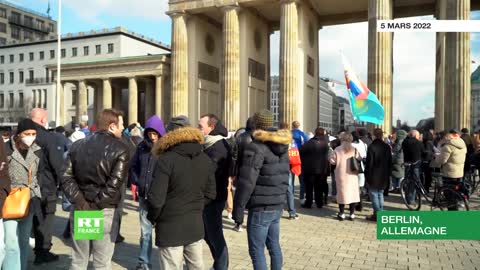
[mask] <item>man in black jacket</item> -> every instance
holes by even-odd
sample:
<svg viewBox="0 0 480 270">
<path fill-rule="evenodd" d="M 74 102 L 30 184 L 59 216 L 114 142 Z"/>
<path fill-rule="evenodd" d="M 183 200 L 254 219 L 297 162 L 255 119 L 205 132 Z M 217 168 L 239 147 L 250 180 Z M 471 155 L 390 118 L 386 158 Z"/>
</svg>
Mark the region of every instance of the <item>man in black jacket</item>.
<svg viewBox="0 0 480 270">
<path fill-rule="evenodd" d="M 361 141 L 364 142 L 368 147 L 372 142 L 373 141 L 369 138 L 369 134 L 366 129 L 360 129 L 358 130 L 358 134 L 359 136 Z"/>
<path fill-rule="evenodd" d="M 256 129 L 255 124 L 253 117 L 249 117 L 246 124 L 245 132 L 240 135 L 235 141 L 232 148 L 231 180 L 231 184 L 235 186 L 237 182 L 239 170 L 242 164 L 243 160 L 243 156 L 244 150 L 253 140 L 253 133 Z M 233 229 L 238 232 L 243 232 L 242 224 L 236 223 Z M 232 199 L 232 207 L 233 205 L 233 197 Z M 233 216 L 228 216 L 231 218 Z M 233 206 L 232 209 L 233 212 Z"/>
<path fill-rule="evenodd" d="M 408 137 L 403 141 L 402 145 L 402 149 L 404 156 L 404 163 L 412 164 L 409 166 L 405 166 L 405 178 L 410 177 L 415 177 L 418 181 L 420 178 L 421 156 L 424 151 L 424 146 L 420 138 L 420 134 L 417 130 L 413 129 L 409 133 Z M 415 191 L 413 188 L 412 191 L 407 197 L 407 201 L 410 202 L 415 196 Z M 409 174 L 409 170 L 413 170 L 413 174 Z"/>
<path fill-rule="evenodd" d="M 330 172 L 330 164 L 328 159 L 329 151 L 328 139 L 325 135 L 325 131 L 322 127 L 315 130 L 315 136 L 300 148 L 300 154 L 302 165 L 302 171 L 305 177 L 306 193 L 306 200 L 302 207 L 310 209 L 313 202 L 313 194 L 315 194 L 315 201 L 318 208 L 322 208 L 324 204 L 327 204 L 328 188 L 327 178 Z"/>
<path fill-rule="evenodd" d="M 57 197 L 57 192 L 63 173 L 64 161 L 63 157 L 64 151 L 64 146 L 61 141 L 57 139 L 55 135 L 47 131 L 45 127 L 48 122 L 46 109 L 36 108 L 31 111 L 31 120 L 37 125 L 37 135 L 36 142 L 42 149 L 42 164 L 44 164 L 44 169 L 39 172 L 38 176 L 41 189 L 41 193 L 42 197 L 41 202 L 41 215 L 35 215 L 33 221 L 33 230 L 35 238 L 35 257 L 34 264 L 39 264 L 46 263 L 58 260 L 59 256 L 50 252 L 52 244 L 53 225 L 55 216 Z"/>
<path fill-rule="evenodd" d="M 383 141 L 383 131 L 378 128 L 374 130 L 374 136 L 375 138 L 371 145 L 368 147 L 365 167 L 365 176 L 368 187 L 370 197 L 374 211 L 373 215 L 367 218 L 369 220 L 376 221 L 378 211 L 383 211 L 384 199 L 384 190 L 389 184 L 390 178 L 392 171 L 392 155 L 390 146 Z"/>
<path fill-rule="evenodd" d="M 289 180 L 290 165 L 289 161 L 288 148 L 292 140 L 292 133 L 287 130 L 273 130 L 273 115 L 267 109 L 254 114 L 255 123 L 257 130 L 253 133 L 254 141 L 245 148 L 234 200 L 233 218 L 237 224 L 243 222 L 245 207 L 248 211 L 247 230 L 250 256 L 252 260 L 254 269 L 267 269 L 266 260 L 264 253 L 265 244 L 271 257 L 271 269 L 281 269 L 283 260 L 279 239 L 279 223 L 286 197 Z"/>
<path fill-rule="evenodd" d="M 225 138 L 228 134 L 227 130 L 220 122 L 218 117 L 213 114 L 208 114 L 201 117 L 198 125 L 204 136 L 205 136 L 204 151 L 210 158 L 216 166 L 215 172 L 216 186 L 216 198 L 212 202 L 205 206 L 204 212 L 205 232 L 205 239 L 210 249 L 214 262 L 213 268 L 216 270 L 228 270 L 228 248 L 223 233 L 222 214 L 227 198 L 227 190 L 230 172 L 229 171 L 231 164 L 231 150 L 229 145 Z"/>
<path fill-rule="evenodd" d="M 153 147 L 153 152 L 158 158 L 155 167 L 152 182 L 148 194 L 148 213 L 147 217 L 154 225 L 156 234 L 155 243 L 159 248 L 160 254 L 160 269 L 182 269 L 182 262 L 184 258 L 188 269 L 203 269 L 202 242 L 204 235 L 204 223 L 202 213 L 204 206 L 216 198 L 216 192 L 214 171 L 214 165 L 206 154 L 202 152 L 203 134 L 197 129 L 190 127 L 182 127 L 176 120 L 177 124 L 167 126 L 167 134 Z"/>
<path fill-rule="evenodd" d="M 115 211 L 121 199 L 121 188 L 128 170 L 128 163 L 130 159 L 128 149 L 120 140 L 123 128 L 123 120 L 122 113 L 112 109 L 105 109 L 99 114 L 97 122 L 98 131 L 89 137 L 74 143 L 71 147 L 67 161 L 67 168 L 62 185 L 62 189 L 68 200 L 74 204 L 74 210 L 102 210 L 104 221 L 104 234 L 102 240 L 76 240 L 73 236 L 73 247 L 71 269 L 87 269 L 90 254 L 93 254 L 93 268 L 98 269 L 111 269 L 111 262 L 119 225 L 115 220 Z M 74 237 L 75 233 L 73 226 L 74 222 L 72 217 L 71 224 Z"/>
</svg>

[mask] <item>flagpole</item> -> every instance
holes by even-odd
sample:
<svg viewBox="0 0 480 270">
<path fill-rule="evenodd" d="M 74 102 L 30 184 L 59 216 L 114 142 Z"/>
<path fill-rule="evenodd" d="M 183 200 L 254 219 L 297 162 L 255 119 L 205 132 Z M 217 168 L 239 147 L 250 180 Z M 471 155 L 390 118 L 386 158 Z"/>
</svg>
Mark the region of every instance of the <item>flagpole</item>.
<svg viewBox="0 0 480 270">
<path fill-rule="evenodd" d="M 59 94 L 59 92 L 61 88 L 61 62 L 60 64 L 61 58 L 61 46 L 62 14 L 62 0 L 58 0 L 58 13 L 57 34 L 57 56 L 56 54 L 57 60 L 57 73 L 56 94 L 57 98 L 56 99 L 57 103 L 56 110 L 57 116 L 56 118 L 57 122 L 57 126 L 63 125 L 64 124 L 59 122 L 59 121 L 61 117 L 61 110 L 64 109 L 59 106 L 63 103 L 59 100 L 63 95 Z"/>
</svg>

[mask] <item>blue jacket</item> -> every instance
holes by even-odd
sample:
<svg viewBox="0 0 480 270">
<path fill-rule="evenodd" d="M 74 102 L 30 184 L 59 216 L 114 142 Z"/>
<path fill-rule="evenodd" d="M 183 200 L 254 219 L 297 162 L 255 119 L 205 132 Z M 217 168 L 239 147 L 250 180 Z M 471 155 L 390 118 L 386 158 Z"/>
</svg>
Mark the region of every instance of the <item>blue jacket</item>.
<svg viewBox="0 0 480 270">
<path fill-rule="evenodd" d="M 309 140 L 307 136 L 306 136 L 304 132 L 298 129 L 294 129 L 293 131 L 292 129 L 292 135 L 294 140 L 296 144 L 299 149 Z"/>
<path fill-rule="evenodd" d="M 149 139 L 147 134 L 149 130 L 153 130 L 157 132 L 160 136 L 164 136 L 166 134 L 165 127 L 163 121 L 157 116 L 155 115 L 147 120 L 146 125 L 144 132 L 144 139 L 138 146 L 136 150 L 133 158 L 131 162 L 130 174 L 132 178 L 133 183 L 137 186 L 138 196 L 146 199 L 146 195 L 148 191 L 151 184 L 153 171 L 156 162 L 156 158 L 152 155 L 151 151 L 153 144 L 151 140 Z"/>
</svg>

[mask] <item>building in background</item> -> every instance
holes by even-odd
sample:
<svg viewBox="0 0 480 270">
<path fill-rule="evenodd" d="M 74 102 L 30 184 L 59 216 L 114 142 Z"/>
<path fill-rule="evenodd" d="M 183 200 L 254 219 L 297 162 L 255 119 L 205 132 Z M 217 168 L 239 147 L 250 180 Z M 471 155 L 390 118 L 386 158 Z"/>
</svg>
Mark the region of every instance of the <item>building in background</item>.
<svg viewBox="0 0 480 270">
<path fill-rule="evenodd" d="M 327 78 L 319 78 L 319 96 L 317 112 L 319 121 L 318 123 L 318 127 L 322 127 L 330 133 L 336 134 L 339 129 L 339 103 L 334 91 L 335 87 L 335 83 Z M 274 117 L 274 125 L 278 128 L 279 120 L 279 75 L 275 75 L 270 78 L 271 91 L 270 100 L 270 109 Z M 315 132 L 313 130 L 309 132 Z"/>
<path fill-rule="evenodd" d="M 48 14 L 44 14 L 14 4 L 7 1 L 0 0 L 0 46 L 8 43 L 28 41 L 44 40 L 56 36 L 56 22 Z"/>
<path fill-rule="evenodd" d="M 399 119 L 397 119 L 396 124 L 396 129 L 400 129 L 402 124 L 401 120 Z"/>
<path fill-rule="evenodd" d="M 471 77 L 471 90 L 472 88 L 471 95 L 471 130 L 475 131 L 480 130 L 480 64 L 472 74 Z"/>
<path fill-rule="evenodd" d="M 63 94 L 64 98 L 60 103 L 56 90 L 55 75 L 51 70 L 56 68 L 57 57 L 61 57 L 62 66 L 76 63 L 83 65 L 89 64 L 90 70 L 97 68 L 91 63 L 98 63 L 104 66 L 109 65 L 110 69 L 122 69 L 118 65 L 118 61 L 109 64 L 104 61 L 122 59 L 143 56 L 152 56 L 164 54 L 170 54 L 170 49 L 167 45 L 119 27 L 116 28 L 62 35 L 62 50 L 57 52 L 57 37 L 52 37 L 42 40 L 31 41 L 27 40 L 19 41 L 12 41 L 0 47 L 0 123 L 7 122 L 17 122 L 19 118 L 24 117 L 32 107 L 39 107 L 46 108 L 48 112 L 48 119 L 62 125 L 79 122 L 78 113 L 78 92 L 79 83 L 83 77 L 81 73 L 77 74 L 80 80 L 65 82 Z M 86 113 L 88 122 L 92 123 L 94 118 L 94 105 L 95 94 L 91 86 L 96 82 L 86 81 L 88 109 Z M 64 119 L 57 121 L 60 107 L 63 102 Z M 128 86 L 128 72 L 130 67 L 124 66 L 124 78 Z M 105 78 L 110 78 L 109 74 L 105 73 Z M 161 72 L 167 72 L 166 68 Z M 62 82 L 64 76 L 62 71 Z"/>
<path fill-rule="evenodd" d="M 353 114 L 352 113 L 351 109 L 350 102 L 348 99 L 338 96 L 337 95 L 337 99 L 339 103 L 339 126 L 340 130 L 342 128 L 346 129 L 354 124 Z"/>
<path fill-rule="evenodd" d="M 334 100 L 336 100 L 336 95 L 334 91 L 335 84 L 327 79 L 323 78 L 320 78 L 319 83 L 319 102 L 318 117 L 319 121 L 318 126 L 323 128 L 330 133 L 336 133 L 338 130 L 338 103 L 334 105 Z"/>
<path fill-rule="evenodd" d="M 340 104 L 339 105 L 339 100 L 335 97 L 332 101 L 332 119 L 333 125 L 332 134 L 338 134 L 338 133 L 340 130 L 339 108 Z"/>
<path fill-rule="evenodd" d="M 278 127 L 279 123 L 279 77 L 280 76 L 276 75 L 270 77 L 270 85 L 271 89 L 270 94 L 270 108 L 269 110 L 273 113 L 274 125 L 276 127 Z"/>
</svg>

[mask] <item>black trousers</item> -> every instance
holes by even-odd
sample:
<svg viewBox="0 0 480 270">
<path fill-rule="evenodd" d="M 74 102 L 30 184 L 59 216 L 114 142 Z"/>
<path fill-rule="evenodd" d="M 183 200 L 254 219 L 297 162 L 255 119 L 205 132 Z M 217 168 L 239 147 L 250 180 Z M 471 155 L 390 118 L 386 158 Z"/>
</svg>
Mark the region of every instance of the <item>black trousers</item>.
<svg viewBox="0 0 480 270">
<path fill-rule="evenodd" d="M 311 206 L 313 202 L 314 197 L 317 207 L 322 207 L 324 203 L 324 199 L 328 198 L 328 185 L 327 180 L 328 174 L 306 174 L 304 180 L 305 184 L 306 194 L 305 206 Z"/>
<path fill-rule="evenodd" d="M 40 206 L 41 210 L 36 212 L 33 219 L 33 230 L 35 241 L 35 247 L 34 249 L 36 255 L 43 252 L 47 252 L 51 249 L 52 243 L 53 228 L 55 216 L 57 196 L 55 195 L 49 195 L 45 197 L 47 198 L 42 198 Z"/>
<path fill-rule="evenodd" d="M 124 183 L 121 187 L 119 191 L 120 193 L 121 191 L 121 198 L 119 203 L 115 211 L 116 212 L 114 218 L 119 225 L 118 226 L 117 238 L 120 234 L 121 224 L 122 222 L 123 212 L 125 201 L 124 203 L 126 196 L 126 183 Z"/>
<path fill-rule="evenodd" d="M 423 172 L 423 183 L 426 190 L 428 191 L 431 186 L 432 180 L 432 168 L 428 165 L 431 163 L 427 162 L 422 162 L 422 166 L 421 168 Z"/>
</svg>

